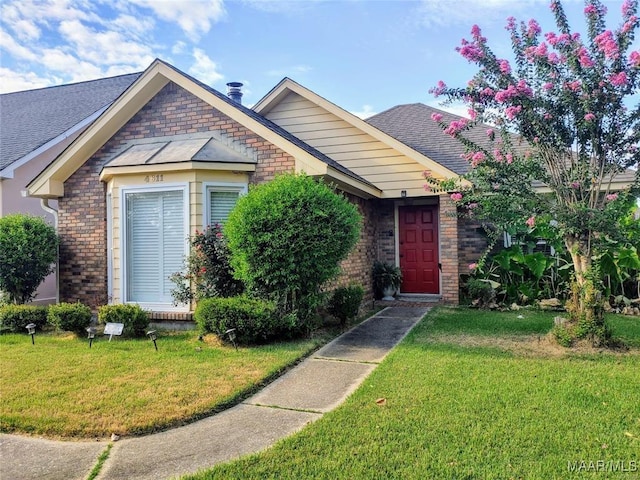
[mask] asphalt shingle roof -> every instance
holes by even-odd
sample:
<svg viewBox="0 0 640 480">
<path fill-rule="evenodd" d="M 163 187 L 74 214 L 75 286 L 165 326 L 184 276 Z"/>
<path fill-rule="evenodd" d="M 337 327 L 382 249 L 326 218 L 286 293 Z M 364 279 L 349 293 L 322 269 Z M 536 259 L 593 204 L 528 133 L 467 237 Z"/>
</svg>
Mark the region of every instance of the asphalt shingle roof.
<svg viewBox="0 0 640 480">
<path fill-rule="evenodd" d="M 16 161 L 50 141 L 102 108 L 110 104 L 124 92 L 141 74 L 130 74 L 84 82 L 4 94 L 0 95 L 0 171 Z"/>
<path fill-rule="evenodd" d="M 458 119 L 462 117 L 419 103 L 396 106 L 364 120 L 368 123 L 438 163 L 458 174 L 465 174 L 469 169 L 469 163 L 460 156 L 466 151 L 464 147 L 457 139 L 443 133 L 439 125 L 430 117 L 434 113 L 442 114 L 445 124 Z M 487 142 L 486 130 L 477 127 L 465 132 L 465 136 L 483 146 Z"/>
</svg>

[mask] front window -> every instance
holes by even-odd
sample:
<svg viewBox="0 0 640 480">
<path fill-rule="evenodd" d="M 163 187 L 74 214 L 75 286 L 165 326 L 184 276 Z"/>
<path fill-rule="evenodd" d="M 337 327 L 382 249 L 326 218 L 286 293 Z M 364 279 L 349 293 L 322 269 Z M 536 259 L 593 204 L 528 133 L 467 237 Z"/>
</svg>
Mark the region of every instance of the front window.
<svg viewBox="0 0 640 480">
<path fill-rule="evenodd" d="M 124 281 L 124 302 L 137 303 L 146 308 L 171 308 L 173 300 L 170 293 L 173 285 L 169 279 L 170 274 L 180 271 L 183 267 L 183 259 L 187 252 L 188 220 L 186 187 L 178 187 L 171 189 L 126 190 L 123 194 L 124 202 L 124 263 L 123 267 Z"/>
<path fill-rule="evenodd" d="M 216 184 L 210 183 L 205 185 L 205 198 L 204 227 L 211 226 L 218 224 L 223 225 L 226 221 L 231 211 L 237 202 L 240 195 L 246 194 L 247 188 L 246 184 Z"/>
</svg>

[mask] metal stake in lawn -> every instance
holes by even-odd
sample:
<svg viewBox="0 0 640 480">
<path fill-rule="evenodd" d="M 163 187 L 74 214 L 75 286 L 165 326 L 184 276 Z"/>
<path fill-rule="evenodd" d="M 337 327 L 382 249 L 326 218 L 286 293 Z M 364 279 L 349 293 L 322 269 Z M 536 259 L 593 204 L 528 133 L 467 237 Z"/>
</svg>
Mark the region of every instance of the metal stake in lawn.
<svg viewBox="0 0 640 480">
<path fill-rule="evenodd" d="M 237 329 L 234 328 L 226 330 L 225 335 L 227 335 L 229 339 L 234 346 L 237 351 L 237 345 L 235 341 L 236 340 L 236 336 L 235 332 L 236 330 Z"/>
<path fill-rule="evenodd" d="M 25 328 L 28 330 L 28 334 L 32 335 L 31 336 L 32 341 L 32 345 L 34 345 L 34 337 L 36 329 L 36 325 L 37 324 L 31 323 L 25 326 Z"/>
<path fill-rule="evenodd" d="M 96 335 L 97 329 L 94 327 L 89 327 L 85 329 L 88 332 L 89 346 L 91 349 L 93 340 L 95 337 L 95 333 Z"/>
<path fill-rule="evenodd" d="M 147 332 L 147 334 L 151 340 L 152 340 L 156 351 L 158 351 L 157 344 L 156 345 L 157 335 L 155 330 L 150 330 L 152 331 Z"/>
</svg>

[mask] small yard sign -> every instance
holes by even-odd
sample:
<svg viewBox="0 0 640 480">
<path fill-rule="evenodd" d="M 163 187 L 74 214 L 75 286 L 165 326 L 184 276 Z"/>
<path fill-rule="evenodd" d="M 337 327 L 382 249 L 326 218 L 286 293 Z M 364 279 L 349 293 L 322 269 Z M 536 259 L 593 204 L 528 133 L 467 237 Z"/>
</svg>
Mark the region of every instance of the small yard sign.
<svg viewBox="0 0 640 480">
<path fill-rule="evenodd" d="M 114 334 L 119 336 L 122 335 L 124 324 L 122 323 L 106 323 L 104 331 L 104 335 L 110 335 L 109 340 L 110 342 Z"/>
</svg>

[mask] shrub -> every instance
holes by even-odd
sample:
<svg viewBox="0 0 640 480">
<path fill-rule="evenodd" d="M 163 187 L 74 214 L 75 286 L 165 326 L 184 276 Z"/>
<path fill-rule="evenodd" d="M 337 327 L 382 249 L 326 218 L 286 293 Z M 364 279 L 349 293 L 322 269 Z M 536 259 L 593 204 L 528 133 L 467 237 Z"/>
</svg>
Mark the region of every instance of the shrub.
<svg viewBox="0 0 640 480">
<path fill-rule="evenodd" d="M 496 295 L 495 290 L 489 280 L 472 278 L 467 283 L 467 289 L 469 296 L 473 303 L 481 308 L 489 306 L 495 299 Z"/>
<path fill-rule="evenodd" d="M 80 336 L 86 334 L 86 329 L 90 326 L 92 313 L 89 307 L 78 302 L 79 303 L 62 303 L 55 305 L 51 305 L 48 310 L 47 319 L 49 324 L 60 330 L 73 332 Z"/>
<path fill-rule="evenodd" d="M 5 305 L 0 305 L 0 331 L 4 332 L 25 333 L 27 324 L 35 323 L 38 329 L 42 329 L 47 323 L 47 307 L 30 305 L 20 305 L 9 304 Z"/>
<path fill-rule="evenodd" d="M 337 288 L 333 293 L 329 301 L 328 309 L 329 313 L 340 320 L 342 324 L 345 324 L 348 320 L 356 317 L 358 313 L 364 294 L 364 290 L 362 286 L 358 285 L 352 285 L 350 286 Z"/>
<path fill-rule="evenodd" d="M 147 313 L 138 304 L 116 304 L 112 305 L 107 305 L 99 307 L 98 319 L 101 324 L 112 323 L 124 323 L 123 335 L 128 336 L 139 337 L 144 336 L 149 325 L 149 318 Z"/>
<path fill-rule="evenodd" d="M 373 266 L 372 270 L 372 274 L 374 295 L 377 300 L 383 297 L 385 289 L 390 288 L 396 291 L 400 288 L 402 281 L 402 276 L 401 269 L 394 265 L 376 261 Z"/>
<path fill-rule="evenodd" d="M 191 240 L 191 251 L 186 260 L 185 272 L 178 272 L 171 275 L 170 279 L 176 286 L 171 292 L 175 303 L 189 304 L 193 300 L 220 296 L 225 297 L 235 296 L 241 294 L 244 288 L 242 282 L 233 278 L 232 268 L 229 263 L 229 250 L 219 224 L 208 228 L 203 232 L 198 232 Z"/>
<path fill-rule="evenodd" d="M 295 317 L 290 315 L 280 316 L 274 302 L 251 298 L 244 295 L 236 297 L 203 299 L 199 301 L 194 314 L 194 318 L 199 328 L 202 333 L 214 333 L 224 341 L 228 340 L 224 333 L 229 329 L 236 329 L 237 342 L 243 344 L 255 344 L 288 337 L 293 333 L 296 327 Z"/>
<path fill-rule="evenodd" d="M 361 219 L 357 207 L 327 185 L 305 175 L 282 174 L 269 183 L 254 186 L 246 196 L 240 198 L 225 224 L 224 231 L 231 253 L 231 264 L 237 277 L 244 281 L 248 289 L 261 298 L 276 301 L 283 313 L 296 313 L 302 324 L 307 327 L 322 299 L 321 287 L 326 282 L 336 277 L 340 271 L 340 263 L 348 254 L 359 238 Z"/>
<path fill-rule="evenodd" d="M 25 303 L 33 298 L 38 287 L 47 275 L 53 272 L 57 254 L 58 239 L 55 229 L 41 218 L 22 214 L 13 214 L 0 218 L 0 290 L 5 292 L 11 302 L 21 304 Z"/>
</svg>

